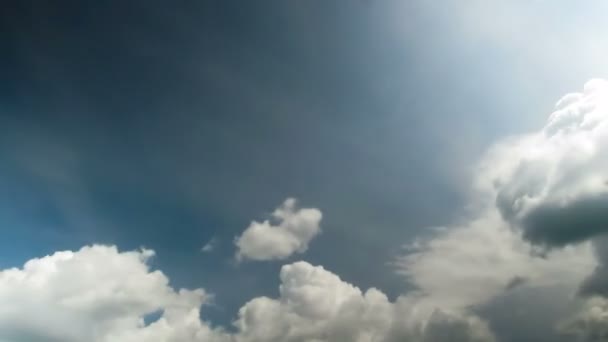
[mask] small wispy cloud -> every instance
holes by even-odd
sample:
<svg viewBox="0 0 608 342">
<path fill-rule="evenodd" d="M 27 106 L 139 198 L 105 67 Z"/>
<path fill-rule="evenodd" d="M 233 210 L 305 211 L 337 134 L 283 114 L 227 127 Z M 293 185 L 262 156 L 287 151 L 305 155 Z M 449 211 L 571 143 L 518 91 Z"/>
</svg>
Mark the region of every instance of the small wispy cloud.
<svg viewBox="0 0 608 342">
<path fill-rule="evenodd" d="M 215 237 L 212 238 L 199 250 L 203 253 L 210 253 L 214 251 L 217 247 L 218 243 L 218 239 Z"/>
</svg>

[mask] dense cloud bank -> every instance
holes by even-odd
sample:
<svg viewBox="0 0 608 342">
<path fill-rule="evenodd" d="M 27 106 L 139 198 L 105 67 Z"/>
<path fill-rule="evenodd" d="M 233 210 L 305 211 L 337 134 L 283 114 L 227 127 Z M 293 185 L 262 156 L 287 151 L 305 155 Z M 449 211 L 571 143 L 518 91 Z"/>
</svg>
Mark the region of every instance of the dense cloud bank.
<svg viewBox="0 0 608 342">
<path fill-rule="evenodd" d="M 121 252 L 116 247 L 96 245 L 28 261 L 23 267 L 0 271 L 0 341 L 52 341 L 281 342 L 391 342 L 602 341 L 608 338 L 608 305 L 604 297 L 608 292 L 608 255 L 605 234 L 608 230 L 608 125 L 608 81 L 594 80 L 586 84 L 582 93 L 570 94 L 560 100 L 545 127 L 536 132 L 503 140 L 488 151 L 475 174 L 470 216 L 458 223 L 435 229 L 405 246 L 404 252 L 393 261 L 395 268 L 416 288 L 391 300 L 379 289 L 362 290 L 322 267 L 301 261 L 284 264 L 279 273 L 279 294 L 276 298 L 256 297 L 245 303 L 235 315 L 232 330 L 215 327 L 199 318 L 211 296 L 204 289 L 175 290 L 161 271 L 151 270 L 147 261 L 155 254 L 149 250 Z M 321 211 L 313 208 L 297 209 L 295 199 L 289 199 L 272 214 L 272 221 L 254 222 L 235 240 L 237 259 L 258 261 L 284 259 L 307 250 L 309 244 L 320 231 Z M 161 315 L 157 321 L 147 322 L 146 318 L 155 313 Z"/>
</svg>

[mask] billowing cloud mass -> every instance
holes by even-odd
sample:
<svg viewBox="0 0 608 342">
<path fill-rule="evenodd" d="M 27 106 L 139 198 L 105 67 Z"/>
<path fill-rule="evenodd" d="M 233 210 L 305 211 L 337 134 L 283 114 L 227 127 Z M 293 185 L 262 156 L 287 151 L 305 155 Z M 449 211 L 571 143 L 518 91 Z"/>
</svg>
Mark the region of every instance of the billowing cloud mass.
<svg viewBox="0 0 608 342">
<path fill-rule="evenodd" d="M 608 281 L 606 243 L 604 236 L 608 229 L 608 167 L 608 81 L 592 80 L 586 84 L 582 93 L 568 94 L 558 102 L 545 127 L 536 132 L 506 139 L 496 144 L 481 161 L 475 179 L 473 208 L 470 219 L 464 219 L 463 223 L 438 229 L 430 236 L 411 244 L 397 263 L 400 272 L 423 291 L 430 294 L 444 306 L 475 306 L 498 317 L 497 310 L 507 310 L 510 304 L 494 307 L 503 298 L 508 298 L 513 291 L 522 293 L 526 303 L 517 312 L 530 311 L 529 307 L 546 306 L 539 297 L 531 294 L 541 288 L 552 296 L 550 302 L 559 303 L 563 318 L 550 314 L 534 317 L 538 327 L 550 327 L 541 333 L 548 337 L 551 333 L 564 334 L 564 340 L 597 341 L 606 339 L 605 327 L 608 323 L 596 296 L 589 305 L 585 296 L 608 295 Z M 491 327 L 504 324 L 487 317 Z M 546 341 L 556 340 L 545 336 Z"/>
<path fill-rule="evenodd" d="M 532 242 L 552 246 L 559 246 L 584 240 L 608 232 L 608 136 L 608 82 L 601 80 L 592 80 L 586 84 L 582 93 L 568 94 L 558 102 L 545 127 L 538 132 L 506 141 L 493 149 L 485 162 L 484 181 L 490 181 L 497 194 L 496 204 L 504 218 L 522 228 L 525 237 Z"/>
<path fill-rule="evenodd" d="M 483 216 L 459 226 L 440 229 L 431 239 L 419 241 L 413 246 L 408 246 L 408 252 L 397 261 L 399 272 L 403 274 L 422 291 L 431 295 L 437 306 L 459 308 L 481 305 L 513 287 L 522 286 L 538 287 L 567 286 L 573 289 L 590 273 L 596 265 L 590 244 L 583 244 L 552 251 L 545 254 L 538 254 L 532 246 L 503 222 L 495 211 L 489 210 Z"/>
<path fill-rule="evenodd" d="M 308 248 L 308 244 L 314 237 L 320 233 L 320 222 L 322 218 L 322 212 L 315 208 L 296 208 L 296 199 L 288 198 L 283 204 L 272 213 L 272 218 L 275 222 L 268 220 L 261 222 L 253 221 L 247 229 L 239 236 L 234 240 L 238 250 L 236 256 L 237 260 L 247 259 L 264 261 L 262 260 L 284 259 L 295 253 L 304 253 Z"/>
<path fill-rule="evenodd" d="M 224 334 L 220 331 L 214 331 L 199 320 L 199 308 L 210 298 L 202 289 L 174 291 L 168 284 L 168 279 L 162 272 L 149 270 L 147 261 L 155 254 L 149 250 L 120 253 L 115 247 L 97 245 L 83 248 L 76 252 L 66 251 L 29 261 L 20 269 L 7 269 L 0 272 L 0 341 L 60 341 L 65 342 L 98 341 L 102 342 L 119 341 L 222 341 Z M 144 317 L 155 312 L 162 312 L 160 319 L 150 324 L 145 324 Z"/>
<path fill-rule="evenodd" d="M 493 338 L 486 325 L 477 318 L 456 312 L 442 311 L 428 306 L 423 297 L 416 296 L 400 297 L 394 302 L 390 302 L 385 294 L 375 288 L 363 292 L 322 267 L 299 262 L 283 266 L 280 273 L 280 298 L 257 297 L 251 300 L 241 308 L 235 321 L 236 332 L 228 333 L 221 329 L 212 327 L 200 319 L 200 309 L 210 297 L 203 289 L 174 291 L 168 284 L 168 279 L 159 271 L 151 271 L 147 262 L 154 253 L 150 250 L 119 252 L 114 246 L 87 246 L 76 252 L 64 251 L 43 258 L 30 260 L 23 267 L 0 271 L 0 341 L 58 341 L 129 342 L 134 341 L 199 342 L 259 342 L 352 341 L 356 342 L 409 341 L 430 342 L 469 341 L 490 342 Z M 146 322 L 146 316 L 160 312 L 160 316 L 155 322 Z"/>
<path fill-rule="evenodd" d="M 603 313 L 606 305 L 598 305 L 608 293 L 608 242 L 606 234 L 608 230 L 608 145 L 608 81 L 596 79 L 588 82 L 581 93 L 568 94 L 558 102 L 546 125 L 541 131 L 504 141 L 495 147 L 484 161 L 479 180 L 494 191 L 497 206 L 503 218 L 522 233 L 523 237 L 534 244 L 554 249 L 561 246 L 573 245 L 582 241 L 592 240 L 598 265 L 590 275 L 582 280 L 578 291 L 579 295 L 590 297 L 589 301 L 562 331 L 574 333 L 580 341 L 607 340 L 608 316 Z"/>
<path fill-rule="evenodd" d="M 174 290 L 162 272 L 151 270 L 147 263 L 153 251 L 119 252 L 115 247 L 93 246 L 74 252 L 61 252 L 27 262 L 23 268 L 0 271 L 0 341 L 48 341 L 285 342 L 412 342 L 605 341 L 608 337 L 608 246 L 605 234 L 608 229 L 608 175 L 603 174 L 608 168 L 608 82 L 595 80 L 588 83 L 582 93 L 567 95 L 558 103 L 546 126 L 537 132 L 507 139 L 499 143 L 481 160 L 475 183 L 469 215 L 460 222 L 432 230 L 407 246 L 393 264 L 415 289 L 390 300 L 381 290 L 373 288 L 363 291 L 322 267 L 301 261 L 283 265 L 279 275 L 279 293 L 276 298 L 256 297 L 245 303 L 235 315 L 232 330 L 215 327 L 200 319 L 200 311 L 210 296 L 203 290 Z M 311 239 L 318 234 L 321 212 L 316 209 L 297 209 L 293 199 L 289 199 L 272 214 L 273 221 L 254 222 L 235 241 L 238 259 L 266 260 L 283 259 L 306 250 Z M 161 316 L 153 322 L 145 319 L 155 312 Z"/>
<path fill-rule="evenodd" d="M 358 288 L 341 280 L 339 277 L 319 266 L 313 266 L 305 262 L 298 262 L 282 267 L 281 274 L 280 298 L 274 299 L 262 297 L 252 300 L 240 309 L 236 325 L 241 332 L 238 341 L 284 341 L 288 342 L 321 341 L 356 341 L 363 342 L 382 341 L 443 342 L 452 341 L 489 342 L 494 340 L 485 323 L 460 311 L 444 311 L 432 305 L 425 297 L 417 293 L 406 296 L 401 296 L 394 302 L 390 302 L 385 294 L 373 288 L 363 292 Z"/>
</svg>

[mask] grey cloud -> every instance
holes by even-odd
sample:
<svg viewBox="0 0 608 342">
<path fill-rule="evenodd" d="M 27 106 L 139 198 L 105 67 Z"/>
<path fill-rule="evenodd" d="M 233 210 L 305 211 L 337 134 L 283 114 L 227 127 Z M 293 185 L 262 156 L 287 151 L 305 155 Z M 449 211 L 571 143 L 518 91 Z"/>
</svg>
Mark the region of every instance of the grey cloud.
<svg viewBox="0 0 608 342">
<path fill-rule="evenodd" d="M 608 191 L 606 171 L 608 163 L 608 82 L 601 80 L 592 80 L 587 83 L 581 93 L 567 95 L 559 101 L 544 127 L 538 131 L 505 140 L 495 146 L 482 161 L 482 180 L 489 183 L 485 187 L 495 194 L 495 204 L 504 219 L 522 230 L 524 238 L 535 244 L 551 247 L 558 247 L 583 241 L 608 232 Z"/>
<path fill-rule="evenodd" d="M 562 337 L 556 327 L 559 322 L 573 313 L 577 306 L 577 299 L 571 295 L 576 288 L 576 283 L 568 286 L 554 286 L 532 287 L 523 285 L 499 295 L 476 310 L 477 314 L 487 320 L 490 327 L 495 334 L 500 337 L 500 341 L 567 342 L 571 340 Z"/>
<path fill-rule="evenodd" d="M 592 274 L 588 277 L 585 280 L 580 286 L 579 293 L 584 296 L 593 296 L 598 295 L 608 297 L 608 236 L 594 238 L 593 243 L 598 264 Z"/>
<path fill-rule="evenodd" d="M 426 329 L 427 333 L 424 342 L 490 342 L 495 340 L 493 336 L 490 332 L 485 323 L 475 319 L 463 319 L 460 317 L 455 317 L 438 310 L 431 315 Z"/>
<path fill-rule="evenodd" d="M 524 277 L 518 276 L 514 276 L 509 282 L 506 287 L 506 290 L 512 290 L 526 283 L 526 278 Z"/>
<path fill-rule="evenodd" d="M 522 219 L 520 223 L 524 231 L 524 237 L 530 241 L 539 244 L 544 244 L 552 246 L 561 246 L 582 241 L 598 235 L 605 234 L 608 230 L 608 194 L 600 194 L 578 199 L 566 205 L 555 204 L 551 203 L 541 205 L 533 209 Z"/>
<path fill-rule="evenodd" d="M 480 162 L 475 176 L 475 188 L 470 219 L 436 230 L 432 237 L 415 243 L 398 262 L 399 271 L 406 276 L 420 289 L 445 305 L 468 308 L 487 320 L 499 338 L 509 341 L 571 341 L 567 335 L 582 341 L 604 340 L 608 314 L 604 314 L 606 305 L 594 303 L 589 297 L 608 294 L 608 256 L 604 235 L 608 230 L 608 193 L 605 171 L 608 167 L 608 81 L 593 80 L 586 84 L 582 93 L 567 95 L 557 104 L 546 125 L 536 132 L 504 139 L 490 149 Z M 564 323 L 565 317 L 575 317 Z M 581 308 L 580 314 L 571 315 Z M 576 296 L 577 291 L 586 297 Z"/>
<path fill-rule="evenodd" d="M 559 326 L 559 330 L 563 336 L 567 337 L 569 341 L 586 342 L 598 342 L 608 340 L 608 304 L 604 298 L 596 297 L 589 300 L 584 304 L 577 314 L 562 322 Z"/>
</svg>

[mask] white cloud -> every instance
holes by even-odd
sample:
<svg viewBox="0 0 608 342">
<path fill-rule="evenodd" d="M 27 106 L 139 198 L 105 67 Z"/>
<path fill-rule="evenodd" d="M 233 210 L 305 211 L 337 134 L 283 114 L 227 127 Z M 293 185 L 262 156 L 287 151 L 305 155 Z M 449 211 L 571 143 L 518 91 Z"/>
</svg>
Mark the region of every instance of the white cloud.
<svg viewBox="0 0 608 342">
<path fill-rule="evenodd" d="M 148 250 L 121 253 L 114 247 L 97 245 L 83 248 L 76 252 L 64 251 L 43 258 L 29 260 L 22 269 L 13 268 L 0 271 L 0 341 L 48 341 L 137 342 L 144 341 L 189 342 L 327 342 L 342 341 L 365 342 L 389 342 L 406 340 L 414 342 L 494 341 L 486 325 L 477 318 L 460 313 L 436 310 L 416 294 L 390 302 L 385 294 L 373 288 L 363 292 L 322 267 L 299 262 L 283 266 L 280 273 L 280 297 L 275 299 L 264 297 L 254 298 L 242 307 L 235 322 L 236 332 L 230 333 L 211 327 L 200 319 L 200 307 L 209 297 L 203 289 L 174 291 L 168 284 L 168 279 L 159 271 L 151 271 L 146 263 L 154 253 Z M 144 316 L 161 311 L 160 319 L 146 325 Z"/>
<path fill-rule="evenodd" d="M 0 341 L 100 341 L 221 341 L 225 335 L 219 331 L 214 331 L 199 320 L 199 308 L 209 297 L 202 289 L 174 291 L 168 284 L 168 280 L 160 271 L 151 271 L 146 263 L 154 253 L 149 250 L 119 253 L 115 247 L 101 246 L 89 246 L 75 252 L 67 251 L 28 261 L 22 269 L 13 268 L 0 271 Z M 160 310 L 164 313 L 159 320 L 145 327 L 143 316 Z"/>
<path fill-rule="evenodd" d="M 562 303 L 563 313 L 573 313 L 582 302 L 584 308 L 567 323 L 561 324 L 561 331 L 569 332 L 581 341 L 590 341 L 606 335 L 606 317 L 603 302 L 596 298 L 588 301 L 579 295 L 608 294 L 606 241 L 604 237 L 608 230 L 608 153 L 608 81 L 592 80 L 585 85 L 583 92 L 565 95 L 557 104 L 546 125 L 539 131 L 505 139 L 494 146 L 481 161 L 475 179 L 472 216 L 464 222 L 435 230 L 431 236 L 408 245 L 405 254 L 397 260 L 397 269 L 435 303 L 445 308 L 460 309 L 469 307 L 478 308 L 494 304 L 514 287 L 525 287 L 530 294 L 537 289 L 552 290 L 552 301 Z M 542 305 L 541 300 L 527 295 L 527 306 Z M 562 317 L 551 317 L 552 322 L 543 322 L 539 325 L 554 326 Z"/>
<path fill-rule="evenodd" d="M 549 286 L 566 285 L 575 288 L 584 277 L 591 273 L 597 263 L 594 259 L 592 249 L 589 243 L 548 252 L 546 255 L 539 255 L 531 245 L 501 220 L 496 210 L 488 210 L 483 216 L 459 226 L 443 228 L 436 231 L 434 235 L 426 240 L 417 241 L 414 247 L 409 246 L 408 252 L 397 260 L 398 271 L 404 275 L 423 292 L 429 294 L 438 305 L 451 308 L 464 308 L 474 305 L 481 305 L 502 293 L 513 284 L 514 279 L 519 283 L 528 286 Z"/>
<path fill-rule="evenodd" d="M 201 252 L 204 253 L 209 253 L 213 252 L 216 249 L 218 242 L 217 238 L 213 237 L 201 248 Z"/>
<path fill-rule="evenodd" d="M 494 147 L 483 161 L 479 181 L 481 186 L 496 196 L 496 204 L 506 220 L 522 228 L 525 237 L 535 243 L 553 246 L 560 246 L 585 240 L 608 231 L 608 175 L 606 171 L 608 167 L 608 82 L 601 80 L 592 80 L 586 84 L 583 93 L 568 94 L 558 102 L 545 127 L 540 131 L 507 140 Z"/>
<path fill-rule="evenodd" d="M 59 252 L 43 258 L 30 260 L 23 268 L 0 271 L 0 340 L 21 341 L 68 341 L 118 342 L 145 341 L 188 342 L 327 342 L 344 341 L 367 342 L 474 342 L 487 342 L 496 340 L 482 314 L 484 306 L 495 305 L 519 289 L 524 289 L 525 306 L 542 305 L 542 301 L 529 294 L 546 289 L 555 290 L 548 300 L 565 304 L 557 306 L 569 319 L 559 325 L 560 331 L 581 341 L 592 341 L 606 337 L 606 300 L 601 298 L 587 299 L 575 296 L 583 280 L 588 279 L 595 292 L 605 291 L 602 271 L 608 262 L 602 240 L 595 237 L 606 233 L 603 208 L 608 192 L 602 172 L 608 165 L 608 83 L 596 80 L 587 84 L 583 93 L 568 95 L 559 102 L 547 125 L 539 132 L 505 140 L 492 149 L 480 164 L 474 196 L 485 204 L 472 212 L 472 219 L 440 229 L 408 246 L 406 253 L 397 260 L 397 268 L 418 288 L 391 301 L 378 289 L 363 291 L 321 267 L 302 262 L 285 265 L 281 268 L 278 298 L 256 297 L 242 306 L 234 322 L 236 331 L 231 334 L 200 320 L 200 308 L 209 297 L 203 289 L 175 291 L 161 271 L 151 271 L 147 263 L 153 251 L 119 252 L 115 247 L 99 246 L 85 247 L 76 252 Z M 283 259 L 306 250 L 309 241 L 320 232 L 321 212 L 317 209 L 297 209 L 293 199 L 289 199 L 271 215 L 276 222 L 253 222 L 235 242 L 238 248 L 237 257 L 256 260 Z M 162 311 L 160 319 L 147 325 L 143 322 L 146 314 Z M 552 320 L 538 325 L 554 327 L 562 317 L 540 318 Z M 548 249 L 538 248 L 538 244 L 553 247 Z"/>
<path fill-rule="evenodd" d="M 374 289 L 370 289 L 364 294 L 357 288 L 343 281 L 338 277 L 320 267 L 316 267 L 304 262 L 297 262 L 290 265 L 285 265 L 281 270 L 280 298 L 274 299 L 263 297 L 253 299 L 241 308 L 236 324 L 242 333 L 239 340 L 246 341 L 335 341 L 343 340 L 356 341 L 379 341 L 387 332 L 393 319 L 392 306 L 385 295 Z"/>
<path fill-rule="evenodd" d="M 461 311 L 442 311 L 417 293 L 400 297 L 392 303 L 383 292 L 373 288 L 363 292 L 358 288 L 342 280 L 334 274 L 319 266 L 313 266 L 305 262 L 297 262 L 283 267 L 280 274 L 281 282 L 279 299 L 263 297 L 256 298 L 241 307 L 236 325 L 240 332 L 236 341 L 277 341 L 294 342 L 317 341 L 390 342 L 394 341 L 431 342 L 445 342 L 449 341 L 466 342 L 494 342 L 494 338 L 482 321 Z"/>
<path fill-rule="evenodd" d="M 235 238 L 235 243 L 238 249 L 236 256 L 237 260 L 247 259 L 256 260 L 263 260 L 284 259 L 295 253 L 302 253 L 306 251 L 311 240 L 320 233 L 320 222 L 322 218 L 322 214 L 320 210 L 313 208 L 296 208 L 296 200 L 290 197 L 278 208 L 272 214 L 272 218 L 276 221 L 276 225 L 272 222 L 268 220 L 261 222 L 253 221 L 247 229 L 239 236 Z"/>
<path fill-rule="evenodd" d="M 589 242 L 548 251 L 539 251 L 501 219 L 500 214 L 495 210 L 488 209 L 484 216 L 458 226 L 447 227 L 435 230 L 431 236 L 408 246 L 404 255 L 398 258 L 396 264 L 397 268 L 421 294 L 425 307 L 430 307 L 464 313 L 473 318 L 470 313 L 474 312 L 480 317 L 504 326 L 507 315 L 495 312 L 512 312 L 517 318 L 532 311 L 535 326 L 529 325 L 525 328 L 537 335 L 547 336 L 546 340 L 532 339 L 538 341 L 555 341 L 550 338 L 555 335 L 554 325 L 575 309 L 579 300 L 576 296 L 580 285 L 598 264 L 594 256 L 593 249 Z M 539 291 L 551 299 L 539 296 L 529 296 L 518 302 L 500 300 L 511 293 L 523 290 L 530 292 Z M 551 315 L 535 306 L 546 306 L 547 301 L 564 311 Z M 521 329 L 513 322 L 507 330 Z M 490 320 L 496 318 L 503 321 L 497 322 Z M 495 314 L 487 316 L 488 310 Z M 534 312 L 544 314 L 539 317 Z M 512 323 L 515 318 L 508 318 Z"/>
</svg>

